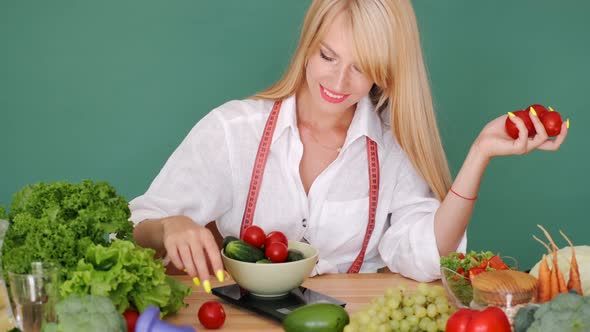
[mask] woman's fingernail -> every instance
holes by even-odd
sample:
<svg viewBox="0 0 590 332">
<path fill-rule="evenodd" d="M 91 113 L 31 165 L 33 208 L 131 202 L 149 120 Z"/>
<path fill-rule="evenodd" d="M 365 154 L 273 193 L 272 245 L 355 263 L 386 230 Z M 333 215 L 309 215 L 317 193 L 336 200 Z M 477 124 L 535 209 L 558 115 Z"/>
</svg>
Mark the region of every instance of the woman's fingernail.
<svg viewBox="0 0 590 332">
<path fill-rule="evenodd" d="M 537 114 L 533 107 L 530 107 L 530 113 L 534 115 L 535 116 L 537 116 Z"/>
<path fill-rule="evenodd" d="M 554 111 L 552 107 L 550 106 L 548 107 L 550 112 L 553 112 Z"/>
<path fill-rule="evenodd" d="M 220 282 L 223 282 L 224 280 L 224 274 L 223 270 L 218 270 L 216 274 L 217 278 Z"/>
<path fill-rule="evenodd" d="M 569 129 L 570 127 L 570 122 L 569 117 L 566 121 L 566 128 Z"/>
<path fill-rule="evenodd" d="M 199 287 L 201 283 L 200 282 L 199 278 L 198 277 L 194 277 L 193 280 L 194 284 L 198 287 Z"/>
<path fill-rule="evenodd" d="M 507 114 L 511 117 L 515 117 L 515 114 L 512 112 L 508 112 Z"/>
<path fill-rule="evenodd" d="M 205 280 L 203 283 L 203 287 L 206 293 L 211 293 L 211 286 L 209 280 Z"/>
</svg>

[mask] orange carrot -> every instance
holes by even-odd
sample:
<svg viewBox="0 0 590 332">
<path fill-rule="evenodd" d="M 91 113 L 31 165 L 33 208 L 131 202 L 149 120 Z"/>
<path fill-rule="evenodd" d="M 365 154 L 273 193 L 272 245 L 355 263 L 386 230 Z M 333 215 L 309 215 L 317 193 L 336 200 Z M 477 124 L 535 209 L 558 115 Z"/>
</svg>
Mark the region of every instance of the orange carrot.
<svg viewBox="0 0 590 332">
<path fill-rule="evenodd" d="M 575 290 L 579 295 L 583 295 L 580 276 L 579 271 L 577 260 L 575 254 L 575 249 L 570 239 L 560 230 L 561 235 L 564 237 L 570 246 L 572 251 L 572 255 L 571 259 L 569 280 L 567 286 L 567 290 Z"/>
<path fill-rule="evenodd" d="M 545 253 L 543 256 L 541 263 L 539 267 L 539 278 L 537 297 L 537 301 L 541 303 L 549 301 L 551 298 L 551 272 L 549 269 Z"/>
<path fill-rule="evenodd" d="M 548 266 L 547 257 L 544 253 L 539 266 L 538 279 L 537 298 L 537 302 L 541 303 L 549 301 L 551 298 L 551 272 Z M 547 244 L 546 244 L 535 236 L 533 234 L 533 238 L 542 244 L 550 253 L 551 251 Z"/>
<path fill-rule="evenodd" d="M 560 270 L 557 271 L 558 283 L 558 292 L 561 293 L 567 293 L 568 291 L 568 289 L 566 285 L 564 276 L 562 271 Z"/>
<path fill-rule="evenodd" d="M 551 270 L 551 275 L 550 282 L 551 280 L 550 290 L 551 290 L 550 294 L 550 299 L 552 299 L 559 294 L 559 284 L 557 270 L 555 263 L 553 263 L 553 266 Z"/>
<path fill-rule="evenodd" d="M 552 298 L 559 294 L 562 290 L 566 291 L 565 281 L 563 275 L 559 269 L 557 257 L 557 246 L 553 240 L 550 235 L 543 226 L 537 225 L 544 233 L 550 242 L 552 246 L 552 259 L 551 282 L 551 298 Z"/>
</svg>

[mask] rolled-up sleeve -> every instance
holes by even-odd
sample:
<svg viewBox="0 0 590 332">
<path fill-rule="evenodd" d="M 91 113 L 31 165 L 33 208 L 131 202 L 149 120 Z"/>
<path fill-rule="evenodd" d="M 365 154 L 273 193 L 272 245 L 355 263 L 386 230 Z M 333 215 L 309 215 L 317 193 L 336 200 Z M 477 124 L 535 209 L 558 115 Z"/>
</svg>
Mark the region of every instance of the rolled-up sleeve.
<svg viewBox="0 0 590 332">
<path fill-rule="evenodd" d="M 392 198 L 389 225 L 379 244 L 379 253 L 390 270 L 416 280 L 427 282 L 440 278 L 440 259 L 434 231 L 434 216 L 440 204 L 422 177 L 417 174 L 408 160 L 404 160 L 398 173 L 397 181 Z M 466 236 L 465 233 L 456 251 L 464 252 L 466 248 Z"/>
<path fill-rule="evenodd" d="M 232 187 L 232 181 L 230 160 L 224 125 L 218 112 L 213 111 L 197 123 L 167 161 L 148 189 L 146 193 L 132 200 L 129 205 L 131 212 L 131 220 L 136 224 L 143 220 L 160 218 L 177 215 L 184 215 L 203 225 L 217 218 L 230 209 L 232 202 L 232 191 L 227 189 Z"/>
</svg>

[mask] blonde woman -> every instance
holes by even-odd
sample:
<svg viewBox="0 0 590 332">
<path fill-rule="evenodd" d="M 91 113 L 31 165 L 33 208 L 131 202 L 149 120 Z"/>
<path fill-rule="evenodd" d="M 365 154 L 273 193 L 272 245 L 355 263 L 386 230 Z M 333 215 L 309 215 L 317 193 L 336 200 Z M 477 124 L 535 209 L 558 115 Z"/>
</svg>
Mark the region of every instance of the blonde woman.
<svg viewBox="0 0 590 332">
<path fill-rule="evenodd" d="M 436 124 L 429 85 L 423 61 L 415 15 L 410 0 L 317 0 L 312 2 L 305 18 L 298 47 L 287 71 L 276 84 L 247 100 L 231 101 L 213 110 L 197 123 L 166 163 L 145 194 L 130 202 L 137 243 L 167 255 L 178 269 L 185 269 L 190 276 L 200 278 L 206 291 L 210 291 L 210 275 L 224 278 L 220 250 L 206 224 L 213 219 L 222 236 L 237 236 L 249 225 L 257 225 L 267 232 L 280 230 L 291 240 L 306 241 L 319 249 L 319 260 L 312 274 L 374 272 L 383 267 L 420 281 L 439 279 L 439 258 L 452 252 L 466 250 L 466 230 L 484 170 L 491 158 L 502 155 L 523 154 L 535 149 L 556 150 L 567 136 L 566 125 L 555 140 L 549 140 L 538 118 L 531 116 L 538 135 L 528 139 L 525 124 L 518 117 L 510 117 L 521 132 L 515 141 L 504 132 L 505 115 L 490 122 L 474 142 L 456 179 L 452 182 Z"/>
</svg>

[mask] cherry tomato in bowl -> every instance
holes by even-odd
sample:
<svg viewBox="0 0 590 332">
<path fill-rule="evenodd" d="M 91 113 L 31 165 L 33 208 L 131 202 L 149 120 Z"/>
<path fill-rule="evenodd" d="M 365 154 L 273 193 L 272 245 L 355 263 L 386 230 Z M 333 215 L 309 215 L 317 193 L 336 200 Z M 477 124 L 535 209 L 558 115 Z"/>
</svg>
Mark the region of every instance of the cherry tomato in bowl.
<svg viewBox="0 0 590 332">
<path fill-rule="evenodd" d="M 257 248 L 258 248 L 262 247 L 265 243 L 266 239 L 266 235 L 263 230 L 259 227 L 255 225 L 252 225 L 245 229 L 244 233 L 242 235 L 242 240 L 247 243 Z"/>
<path fill-rule="evenodd" d="M 274 231 L 267 234 L 265 242 L 265 247 L 268 247 L 271 243 L 278 242 L 282 243 L 288 246 L 288 240 L 286 236 L 282 232 L 278 231 Z"/>
<path fill-rule="evenodd" d="M 224 324 L 226 316 L 223 306 L 219 302 L 215 301 L 208 301 L 202 304 L 198 312 L 198 318 L 201 324 L 208 329 L 218 329 Z"/>
<path fill-rule="evenodd" d="M 287 259 L 288 255 L 288 247 L 284 244 L 280 242 L 274 242 L 265 248 L 265 254 L 269 260 L 270 260 L 274 263 L 281 263 L 285 261 Z"/>
</svg>

